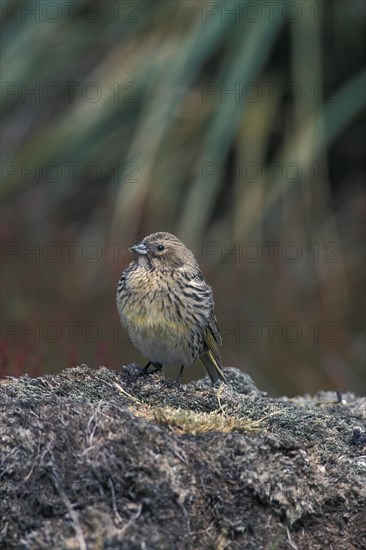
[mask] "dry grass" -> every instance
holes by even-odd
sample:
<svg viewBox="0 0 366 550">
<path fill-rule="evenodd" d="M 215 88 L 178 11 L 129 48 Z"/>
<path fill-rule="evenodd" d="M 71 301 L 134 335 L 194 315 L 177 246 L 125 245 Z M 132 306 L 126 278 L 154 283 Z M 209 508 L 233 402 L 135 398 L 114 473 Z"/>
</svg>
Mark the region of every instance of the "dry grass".
<svg viewBox="0 0 366 550">
<path fill-rule="evenodd" d="M 217 397 L 219 405 L 218 409 L 209 413 L 193 411 L 179 407 L 165 406 L 155 406 L 142 402 L 134 396 L 125 391 L 119 384 L 114 382 L 114 384 L 119 391 L 133 401 L 134 405 L 128 408 L 134 415 L 145 420 L 169 427 L 174 434 L 181 435 L 190 434 L 195 435 L 199 433 L 212 432 L 216 432 L 227 433 L 237 431 L 253 431 L 259 429 L 263 420 L 258 420 L 244 419 L 226 412 L 227 407 L 221 403 L 221 397 L 225 387 L 222 383 L 217 392 Z"/>
<path fill-rule="evenodd" d="M 129 408 L 136 416 L 155 423 L 168 426 L 172 432 L 178 435 L 183 435 L 190 434 L 195 435 L 199 433 L 214 432 L 228 433 L 236 431 L 243 432 L 248 432 L 260 429 L 261 422 L 248 419 L 243 419 L 236 416 L 228 415 L 224 415 L 220 409 L 209 413 L 197 412 L 180 408 L 175 408 L 170 406 L 164 407 L 143 406 L 138 408 L 134 407 Z"/>
</svg>

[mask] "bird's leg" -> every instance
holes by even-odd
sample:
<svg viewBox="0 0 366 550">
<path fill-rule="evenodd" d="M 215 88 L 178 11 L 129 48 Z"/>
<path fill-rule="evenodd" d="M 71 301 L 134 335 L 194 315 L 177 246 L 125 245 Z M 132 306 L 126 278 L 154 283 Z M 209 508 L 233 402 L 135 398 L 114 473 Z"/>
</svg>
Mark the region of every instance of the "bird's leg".
<svg viewBox="0 0 366 550">
<path fill-rule="evenodd" d="M 185 366 L 181 366 L 179 374 L 176 380 L 174 381 L 167 380 L 163 382 L 166 385 L 172 387 L 176 387 L 178 390 L 181 386 L 181 380 Z"/>
<path fill-rule="evenodd" d="M 139 375 L 141 376 L 146 375 L 148 374 L 148 370 L 151 364 L 152 364 L 150 360 L 145 366 L 143 369 L 142 368 Z"/>
<path fill-rule="evenodd" d="M 182 365 L 180 369 L 180 371 L 178 376 L 175 382 L 175 385 L 179 388 L 181 384 L 181 380 L 183 373 L 185 367 Z"/>
</svg>

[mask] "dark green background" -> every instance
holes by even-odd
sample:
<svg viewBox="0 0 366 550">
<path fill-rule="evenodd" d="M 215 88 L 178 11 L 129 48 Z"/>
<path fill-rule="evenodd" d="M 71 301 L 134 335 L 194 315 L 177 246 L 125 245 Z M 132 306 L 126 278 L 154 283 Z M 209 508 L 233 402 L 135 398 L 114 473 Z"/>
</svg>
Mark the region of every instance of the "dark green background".
<svg viewBox="0 0 366 550">
<path fill-rule="evenodd" d="M 293 394 L 328 389 L 364 391 L 364 284 L 365 70 L 364 66 L 365 6 L 363 1 L 230 2 L 170 1 L 27 2 L 2 1 L 2 362 L 2 374 L 53 372 L 78 363 L 115 368 L 131 360 L 144 361 L 120 328 L 115 305 L 115 289 L 120 273 L 131 259 L 126 247 L 151 232 L 164 229 L 175 233 L 193 250 L 214 290 L 217 314 L 223 335 L 223 362 L 246 370 L 266 391 Z M 194 368 L 186 371 L 187 379 L 202 372 Z"/>
</svg>

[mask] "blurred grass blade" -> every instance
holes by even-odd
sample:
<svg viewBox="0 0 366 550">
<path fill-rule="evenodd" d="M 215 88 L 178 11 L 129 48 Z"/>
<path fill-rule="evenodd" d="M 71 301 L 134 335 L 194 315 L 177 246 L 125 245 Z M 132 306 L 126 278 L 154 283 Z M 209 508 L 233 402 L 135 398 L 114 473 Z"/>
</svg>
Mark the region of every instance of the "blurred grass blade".
<svg viewBox="0 0 366 550">
<path fill-rule="evenodd" d="M 210 163 L 220 166 L 224 161 L 234 137 L 242 113 L 246 106 L 244 102 L 241 106 L 241 112 L 239 112 L 238 103 L 230 98 L 229 101 L 220 103 L 207 132 L 202 156 L 197 165 L 197 172 L 186 201 L 183 215 L 179 227 L 179 234 L 188 241 L 193 240 L 202 234 L 210 216 L 220 188 L 220 170 L 218 170 L 216 176 L 203 181 L 202 174 L 203 167 Z M 261 18 L 258 23 L 246 26 L 247 32 L 242 32 L 242 28 L 238 29 L 240 33 L 240 41 L 233 60 L 228 66 L 224 66 L 218 79 L 219 85 L 232 89 L 237 85 L 241 86 L 255 81 L 269 54 L 283 23 L 281 17 L 275 17 L 272 21 Z"/>
<path fill-rule="evenodd" d="M 112 233 L 116 232 L 122 220 L 131 209 L 141 212 L 140 216 L 135 215 L 131 221 L 134 227 L 130 228 L 132 233 L 136 233 L 142 214 L 141 205 L 144 201 L 148 193 L 159 149 L 165 135 L 171 124 L 175 122 L 175 117 L 177 110 L 183 103 L 192 83 L 204 64 L 218 47 L 220 42 L 227 33 L 229 26 L 233 25 L 233 20 L 229 17 L 225 18 L 215 17 L 204 22 L 200 11 L 196 23 L 183 42 L 177 42 L 174 50 L 170 38 L 167 44 L 169 51 L 163 49 L 159 67 L 152 79 L 151 88 L 156 88 L 154 94 L 145 102 L 128 155 L 128 162 L 135 162 L 139 167 L 138 181 L 131 185 L 121 185 L 115 204 L 115 210 L 112 223 Z M 182 6 L 178 6 L 175 16 L 179 22 Z M 248 0 L 241 0 L 240 4 L 245 4 Z"/>
</svg>

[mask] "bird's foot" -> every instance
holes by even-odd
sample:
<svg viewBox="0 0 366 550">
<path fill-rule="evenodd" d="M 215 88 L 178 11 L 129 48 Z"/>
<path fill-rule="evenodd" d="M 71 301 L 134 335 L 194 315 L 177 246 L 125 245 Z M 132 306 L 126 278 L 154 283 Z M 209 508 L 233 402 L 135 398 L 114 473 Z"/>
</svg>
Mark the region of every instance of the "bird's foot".
<svg viewBox="0 0 366 550">
<path fill-rule="evenodd" d="M 184 370 L 184 366 L 183 365 L 180 369 L 179 375 L 175 381 L 168 380 L 164 380 L 163 383 L 165 385 L 169 387 L 173 387 L 179 390 L 182 389 L 181 382 L 182 375 Z"/>
<path fill-rule="evenodd" d="M 161 372 L 163 367 L 161 364 L 157 363 L 153 364 L 152 362 L 152 364 L 155 368 L 148 373 L 149 374 L 153 374 L 157 372 Z"/>
<path fill-rule="evenodd" d="M 133 381 L 137 381 L 138 378 L 142 377 L 146 377 L 156 372 L 161 371 L 163 367 L 160 363 L 154 363 L 150 362 L 142 368 L 137 366 L 135 368 L 135 372 L 130 374 L 130 375 L 133 380 Z M 149 368 L 151 365 L 155 368 L 149 372 Z"/>
<path fill-rule="evenodd" d="M 164 380 L 160 383 L 163 385 L 168 387 L 177 389 L 178 390 L 182 390 L 182 385 L 180 380 Z"/>
</svg>

